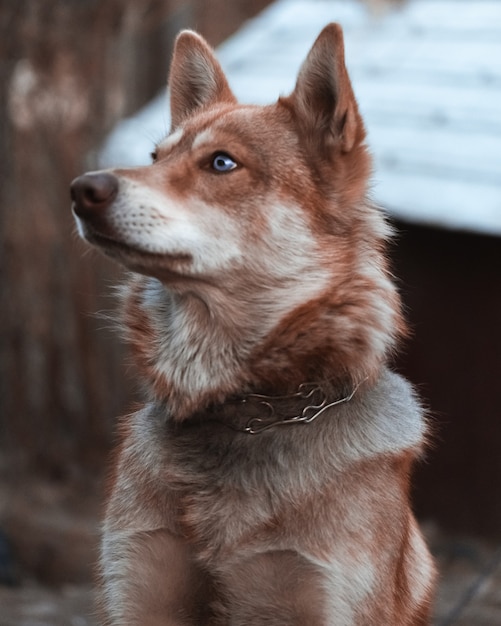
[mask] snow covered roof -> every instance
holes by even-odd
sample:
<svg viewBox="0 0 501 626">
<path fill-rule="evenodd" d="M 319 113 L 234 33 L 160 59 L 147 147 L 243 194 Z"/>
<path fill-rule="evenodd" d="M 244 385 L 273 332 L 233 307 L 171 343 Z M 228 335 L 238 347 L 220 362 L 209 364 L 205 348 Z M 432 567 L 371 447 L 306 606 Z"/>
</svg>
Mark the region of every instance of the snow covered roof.
<svg viewBox="0 0 501 626">
<path fill-rule="evenodd" d="M 374 198 L 392 214 L 404 220 L 501 235 L 501 2 L 497 0 L 409 0 L 398 8 L 376 16 L 360 3 L 348 0 L 278 0 L 258 16 L 247 23 L 218 49 L 218 56 L 236 96 L 244 103 L 268 103 L 292 90 L 299 67 L 314 40 L 324 25 L 331 21 L 341 22 L 345 32 L 346 58 L 356 95 L 369 132 L 368 142 L 375 158 Z M 102 166 L 147 164 L 154 140 L 162 138 L 170 125 L 164 93 L 136 114 L 121 122 L 110 135 L 101 154 Z"/>
</svg>

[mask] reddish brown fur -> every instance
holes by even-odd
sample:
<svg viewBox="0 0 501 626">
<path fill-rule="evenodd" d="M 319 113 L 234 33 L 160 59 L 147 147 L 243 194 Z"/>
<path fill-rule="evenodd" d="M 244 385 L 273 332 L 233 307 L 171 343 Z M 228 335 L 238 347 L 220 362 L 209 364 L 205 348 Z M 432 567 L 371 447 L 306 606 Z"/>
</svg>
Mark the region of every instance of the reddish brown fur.
<svg viewBox="0 0 501 626">
<path fill-rule="evenodd" d="M 100 185 L 110 185 L 100 205 L 75 192 L 81 234 L 135 272 L 124 292 L 122 321 L 137 369 L 149 392 L 149 404 L 124 420 L 111 483 L 103 536 L 101 594 L 103 621 L 107 625 L 312 626 L 414 626 L 427 623 L 435 572 L 408 503 L 411 466 L 425 444 L 426 426 L 409 384 L 387 371 L 385 363 L 405 329 L 399 296 L 391 280 L 384 252 L 389 231 L 381 214 L 366 198 L 371 163 L 365 144 L 365 131 L 345 67 L 341 29 L 331 24 L 319 36 L 302 68 L 293 94 L 268 107 L 238 106 L 207 43 L 191 32 L 179 36 L 171 71 L 172 136 L 159 144 L 153 166 L 101 174 Z M 330 403 L 356 391 L 349 401 L 326 409 L 312 424 L 277 426 L 255 436 L 240 432 L 250 413 L 233 398 L 250 393 L 293 394 L 303 382 L 319 382 Z M 228 173 L 213 172 L 214 153 L 228 153 L 237 166 Z M 291 398 L 286 406 L 293 416 L 302 412 L 304 401 Z"/>
</svg>

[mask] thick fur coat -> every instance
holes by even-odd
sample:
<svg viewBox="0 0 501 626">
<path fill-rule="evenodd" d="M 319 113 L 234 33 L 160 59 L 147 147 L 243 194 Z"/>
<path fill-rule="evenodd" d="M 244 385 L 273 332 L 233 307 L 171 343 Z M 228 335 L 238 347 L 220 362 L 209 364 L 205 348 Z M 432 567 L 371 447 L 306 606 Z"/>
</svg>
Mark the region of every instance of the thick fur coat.
<svg viewBox="0 0 501 626">
<path fill-rule="evenodd" d="M 390 231 L 381 212 L 367 199 L 371 161 L 365 143 L 365 131 L 346 70 L 341 28 L 331 23 L 319 35 L 301 69 L 293 93 L 266 107 L 238 105 L 214 54 L 202 38 L 187 30 L 178 37 L 170 72 L 171 134 L 157 145 L 151 167 L 88 173 L 72 182 L 74 210 L 81 235 L 133 272 L 123 292 L 123 323 L 139 375 L 149 391 L 146 405 L 122 421 L 104 524 L 100 570 L 100 592 L 103 623 L 112 626 L 292 626 L 414 626 L 427 624 L 435 570 L 409 505 L 409 475 L 426 439 L 426 423 L 409 383 L 387 370 L 386 361 L 405 330 L 399 297 L 388 270 L 384 247 Z M 298 393 L 304 383 L 316 383 L 315 399 Z M 266 427 L 254 435 L 250 423 Z M 291 419 L 297 414 L 313 418 L 302 421 Z"/>
</svg>

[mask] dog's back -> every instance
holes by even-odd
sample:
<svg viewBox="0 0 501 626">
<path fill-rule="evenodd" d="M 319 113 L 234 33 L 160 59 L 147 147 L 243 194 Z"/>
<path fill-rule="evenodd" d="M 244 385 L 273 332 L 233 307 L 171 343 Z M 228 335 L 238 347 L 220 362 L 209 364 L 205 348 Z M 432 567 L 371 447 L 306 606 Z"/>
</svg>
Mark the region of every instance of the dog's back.
<svg viewBox="0 0 501 626">
<path fill-rule="evenodd" d="M 139 370 L 150 391 L 150 404 L 124 421 L 107 511 L 102 550 L 102 610 L 108 624 L 315 625 L 426 625 L 434 570 L 409 505 L 409 473 L 425 439 L 425 422 L 408 384 L 384 366 L 404 330 L 399 297 L 389 274 L 384 252 L 389 230 L 381 213 L 366 199 L 371 162 L 365 146 L 365 131 L 345 68 L 341 29 L 331 24 L 320 34 L 302 68 L 293 94 L 268 108 L 238 105 L 208 45 L 192 32 L 178 38 L 171 70 L 172 135 L 158 145 L 152 167 L 87 174 L 73 183 L 74 204 L 81 235 L 136 273 L 124 291 L 123 322 Z"/>
</svg>

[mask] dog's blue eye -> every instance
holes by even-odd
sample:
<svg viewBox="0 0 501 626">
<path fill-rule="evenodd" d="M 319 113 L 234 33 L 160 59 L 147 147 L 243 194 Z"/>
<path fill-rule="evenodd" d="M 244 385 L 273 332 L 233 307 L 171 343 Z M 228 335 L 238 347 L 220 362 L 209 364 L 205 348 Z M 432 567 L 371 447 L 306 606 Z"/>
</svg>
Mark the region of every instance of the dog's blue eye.
<svg viewBox="0 0 501 626">
<path fill-rule="evenodd" d="M 225 153 L 218 153 L 214 155 L 212 162 L 212 168 L 219 172 L 227 172 L 232 170 L 236 168 L 237 164 L 230 156 Z"/>
</svg>

